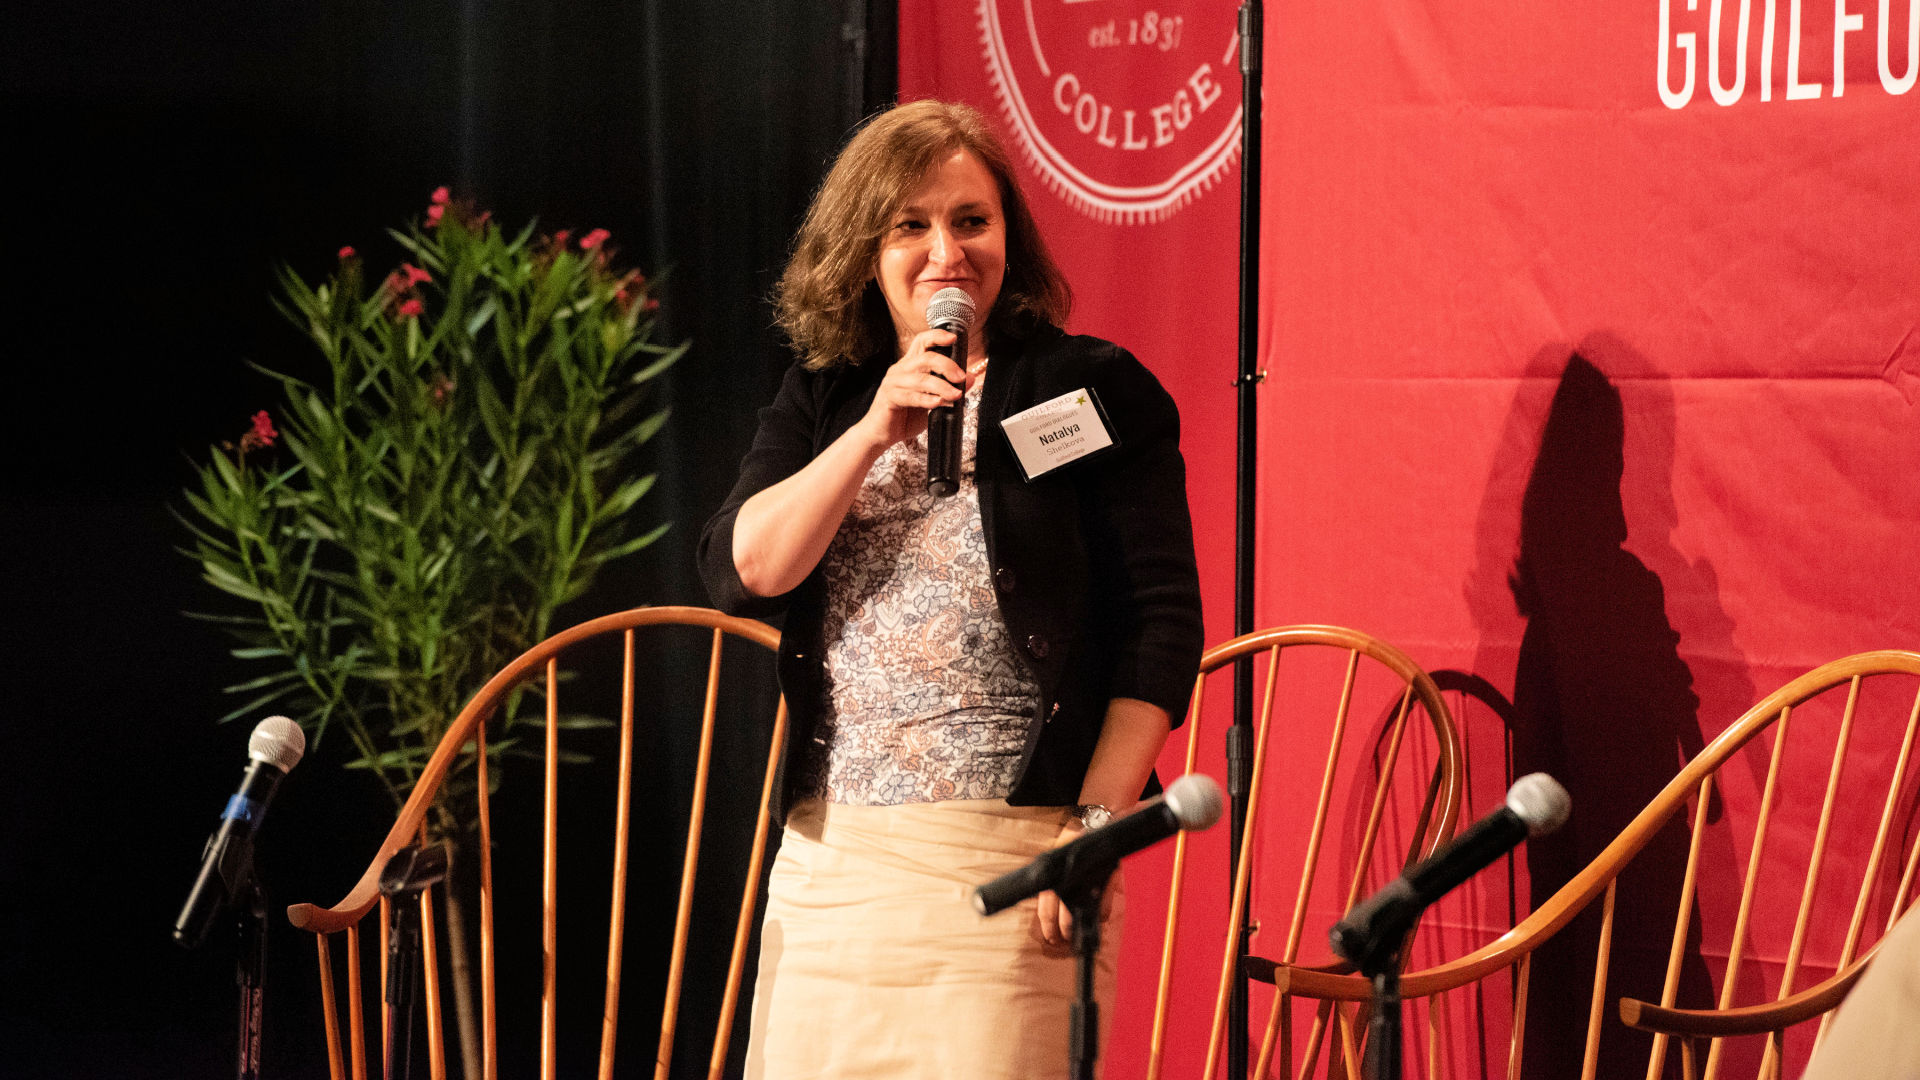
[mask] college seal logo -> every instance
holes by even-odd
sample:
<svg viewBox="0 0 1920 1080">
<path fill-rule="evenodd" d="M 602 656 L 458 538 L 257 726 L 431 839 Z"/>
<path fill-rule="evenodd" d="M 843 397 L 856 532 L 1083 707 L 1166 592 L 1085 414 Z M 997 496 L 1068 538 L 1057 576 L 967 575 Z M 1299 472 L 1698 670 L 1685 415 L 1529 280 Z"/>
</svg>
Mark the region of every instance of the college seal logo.
<svg viewBox="0 0 1920 1080">
<path fill-rule="evenodd" d="M 1217 0 L 977 0 L 985 59 L 996 97 L 1026 157 L 1049 187 L 1082 211 L 1102 221 L 1132 223 L 1161 221 L 1213 186 L 1239 157 L 1242 136 L 1235 8 Z"/>
</svg>

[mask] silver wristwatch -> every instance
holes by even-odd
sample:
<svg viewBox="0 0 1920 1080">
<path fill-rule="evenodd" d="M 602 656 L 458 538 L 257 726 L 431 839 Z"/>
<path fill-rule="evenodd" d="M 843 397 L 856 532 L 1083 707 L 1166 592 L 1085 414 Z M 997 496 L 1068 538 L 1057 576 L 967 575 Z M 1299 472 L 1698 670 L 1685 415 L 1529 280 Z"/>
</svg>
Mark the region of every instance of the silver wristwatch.
<svg viewBox="0 0 1920 1080">
<path fill-rule="evenodd" d="M 1095 829 L 1106 825 L 1112 820 L 1113 814 L 1107 806 L 1099 804 L 1076 804 L 1070 808 L 1070 814 L 1085 825 L 1089 829 Z"/>
</svg>

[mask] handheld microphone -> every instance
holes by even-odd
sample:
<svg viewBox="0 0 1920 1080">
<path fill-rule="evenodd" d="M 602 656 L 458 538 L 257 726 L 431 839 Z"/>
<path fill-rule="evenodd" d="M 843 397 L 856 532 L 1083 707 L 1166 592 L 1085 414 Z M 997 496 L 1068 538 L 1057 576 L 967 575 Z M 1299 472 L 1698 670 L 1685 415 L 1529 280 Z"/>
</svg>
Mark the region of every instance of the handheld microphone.
<svg viewBox="0 0 1920 1080">
<path fill-rule="evenodd" d="M 1064 893 L 1104 880 L 1123 857 L 1150 846 L 1184 829 L 1205 830 L 1220 818 L 1224 804 L 1218 784 L 1204 775 L 1190 774 L 1173 781 L 1164 795 L 1144 804 L 1135 812 L 1089 831 L 1069 843 L 1041 855 L 1028 864 L 975 889 L 973 905 L 980 914 L 988 916 L 1048 889 Z"/>
<path fill-rule="evenodd" d="M 185 948 L 193 948 L 201 944 L 215 919 L 250 885 L 252 840 L 281 781 L 305 753 L 305 736 L 298 724 L 284 716 L 272 716 L 258 723 L 249 740 L 249 763 L 237 792 L 227 801 L 219 826 L 207 842 L 199 870 L 172 930 L 174 939 Z"/>
<path fill-rule="evenodd" d="M 1563 825 L 1570 812 L 1570 798 L 1562 785 L 1543 772 L 1520 777 L 1509 790 L 1504 806 L 1485 816 L 1454 839 L 1448 847 L 1416 865 L 1348 912 L 1329 932 L 1333 951 L 1356 965 L 1362 972 L 1373 974 L 1398 951 L 1406 935 L 1425 908 L 1526 839 L 1548 835 Z"/>
<path fill-rule="evenodd" d="M 929 412 L 927 434 L 928 444 L 927 491 L 937 497 L 949 497 L 958 490 L 961 471 L 963 420 L 959 403 L 937 406 Z M 963 289 L 948 286 L 936 292 L 927 305 L 925 319 L 929 328 L 947 330 L 955 335 L 953 346 L 934 346 L 964 368 L 967 363 L 969 329 L 975 313 L 975 302 Z"/>
</svg>

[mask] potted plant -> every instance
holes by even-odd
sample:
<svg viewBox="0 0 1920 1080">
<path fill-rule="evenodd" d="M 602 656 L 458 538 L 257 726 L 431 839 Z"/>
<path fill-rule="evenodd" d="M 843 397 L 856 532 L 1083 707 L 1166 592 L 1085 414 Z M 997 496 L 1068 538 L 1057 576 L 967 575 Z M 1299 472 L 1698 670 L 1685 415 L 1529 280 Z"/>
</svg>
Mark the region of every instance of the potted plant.
<svg viewBox="0 0 1920 1080">
<path fill-rule="evenodd" d="M 662 426 L 668 410 L 645 404 L 647 385 L 685 351 L 651 341 L 656 302 L 642 273 L 616 268 L 606 230 L 539 236 L 531 225 L 511 235 L 440 188 L 421 219 L 392 234 L 410 257 L 396 271 L 372 279 L 356 251 L 343 247 L 331 276 L 313 286 L 283 267 L 281 308 L 321 354 L 323 376 L 310 381 L 270 370 L 286 393 L 278 412 L 260 412 L 240 439 L 215 448 L 186 493 L 191 552 L 209 584 L 244 603 L 243 613 L 211 615 L 240 640 L 234 656 L 266 666 L 264 674 L 227 689 L 245 698 L 224 720 L 275 707 L 301 721 L 317 744 L 336 731 L 352 746 L 347 767 L 372 771 L 398 805 L 463 704 L 493 672 L 548 634 L 556 608 L 586 592 L 600 568 L 650 545 L 667 525 L 641 531 L 632 520 L 655 477 L 633 474 L 635 454 Z M 478 1062 L 465 914 L 456 892 L 447 898 L 456 1007 L 466 1061 Z M 430 832 L 457 847 L 470 831 L 474 747 L 470 743 L 428 818 Z M 509 708 L 487 735 L 490 755 L 512 755 L 522 718 Z"/>
</svg>

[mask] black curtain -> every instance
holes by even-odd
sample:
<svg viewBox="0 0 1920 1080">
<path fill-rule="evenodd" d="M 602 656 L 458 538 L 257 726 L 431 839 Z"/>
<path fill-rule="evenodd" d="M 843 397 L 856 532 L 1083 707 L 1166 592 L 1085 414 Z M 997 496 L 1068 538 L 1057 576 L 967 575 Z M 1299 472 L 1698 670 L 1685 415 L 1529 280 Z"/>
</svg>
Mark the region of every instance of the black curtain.
<svg viewBox="0 0 1920 1080">
<path fill-rule="evenodd" d="M 353 1 L 144 6 L 81 0 L 12 14 L 0 44 L 0 139 L 12 179 L 4 221 L 4 467 L 0 479 L 6 703 L 0 711 L 0 1056 L 10 1077 L 206 1077 L 231 1073 L 231 944 L 219 939 L 189 955 L 166 932 L 221 804 L 241 773 L 249 720 L 222 728 L 211 721 L 234 704 L 218 688 L 257 672 L 227 657 L 221 636 L 180 613 L 220 605 L 177 549 L 188 538 L 168 512 L 208 445 L 238 436 L 251 412 L 277 404 L 276 388 L 244 361 L 295 371 L 314 362 L 271 304 L 276 262 L 316 278 L 348 243 L 382 266 L 399 258 L 383 229 L 417 213 L 441 183 L 513 223 L 538 215 L 545 228 L 610 229 L 624 261 L 666 276 L 662 332 L 694 343 L 662 390 L 674 416 L 646 455 L 661 479 L 640 513 L 674 525 L 661 544 L 613 571 L 569 615 L 578 619 L 641 603 L 706 603 L 691 566 L 698 526 L 719 501 L 787 359 L 764 302 L 799 217 L 829 158 L 860 119 L 893 95 L 894 14 L 884 0 L 704 0 L 698 4 L 450 0 L 396 6 Z M 344 747 L 319 746 L 288 780 L 263 831 L 260 864 L 276 910 L 267 1038 L 269 1076 L 323 1076 L 311 942 L 277 913 L 291 899 L 332 900 L 345 891 L 392 816 L 373 784 L 338 767 Z M 629 1069 L 651 1056 L 651 1023 L 628 1024 Z M 538 1023 L 525 990 L 502 1000 L 506 1024 Z M 664 731 L 653 752 L 683 762 L 691 731 Z M 680 804 L 686 785 L 677 775 L 654 784 L 662 803 Z M 597 984 L 592 949 L 582 948 L 572 972 Z M 599 764 L 578 767 L 581 788 L 607 786 Z M 611 791 L 573 800 L 581 814 L 611 804 Z M 656 975 L 633 973 L 639 1010 Z M 591 1031 L 592 997 L 573 996 Z M 590 1055 L 592 1039 L 573 1038 L 569 1054 Z M 740 695 L 771 700 L 763 678 Z"/>
</svg>

